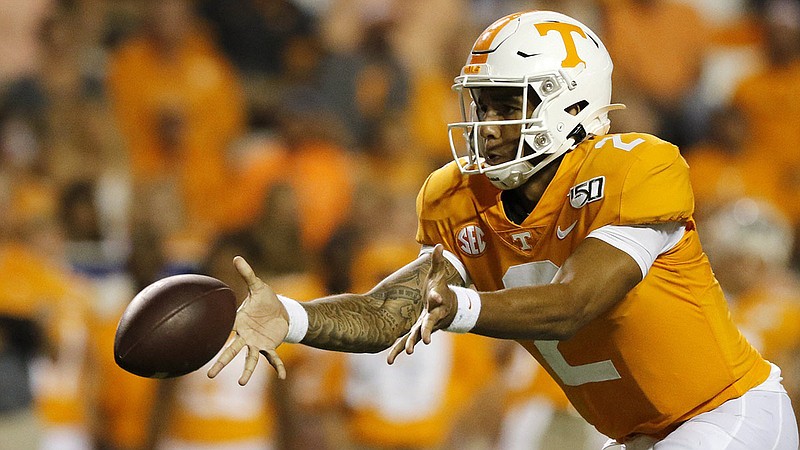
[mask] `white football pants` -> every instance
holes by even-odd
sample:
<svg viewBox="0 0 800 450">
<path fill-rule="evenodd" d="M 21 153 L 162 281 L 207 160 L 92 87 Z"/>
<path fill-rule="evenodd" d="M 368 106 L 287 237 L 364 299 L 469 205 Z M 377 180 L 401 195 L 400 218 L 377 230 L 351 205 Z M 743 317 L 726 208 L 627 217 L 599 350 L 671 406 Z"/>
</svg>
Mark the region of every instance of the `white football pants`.
<svg viewBox="0 0 800 450">
<path fill-rule="evenodd" d="M 623 445 L 613 440 L 606 443 L 602 450 L 798 450 L 798 431 L 797 424 L 790 400 L 781 383 L 780 369 L 773 364 L 771 372 L 767 380 L 736 399 L 729 400 L 713 410 L 698 415 L 684 423 L 662 440 L 658 441 L 648 436 L 635 437 Z"/>
</svg>

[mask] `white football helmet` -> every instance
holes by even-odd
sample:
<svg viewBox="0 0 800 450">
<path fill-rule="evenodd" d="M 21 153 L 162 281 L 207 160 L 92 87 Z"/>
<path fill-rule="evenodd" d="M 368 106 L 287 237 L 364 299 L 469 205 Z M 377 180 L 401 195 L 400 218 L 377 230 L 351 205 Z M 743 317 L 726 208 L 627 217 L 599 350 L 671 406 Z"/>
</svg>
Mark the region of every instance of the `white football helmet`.
<svg viewBox="0 0 800 450">
<path fill-rule="evenodd" d="M 532 11 L 503 17 L 490 26 L 479 36 L 461 73 L 452 88 L 460 95 L 463 122 L 448 124 L 450 147 L 463 174 L 484 173 L 499 189 L 512 189 L 520 186 L 535 173 L 582 141 L 590 134 L 599 135 L 606 134 L 610 126 L 608 111 L 625 107 L 611 104 L 611 77 L 613 65 L 607 50 L 597 36 L 585 25 L 563 14 L 546 11 Z M 478 121 L 471 88 L 506 87 L 519 88 L 523 97 L 522 120 Z M 480 126 L 521 125 L 521 136 L 515 159 L 494 166 L 486 164 L 481 154 Z M 533 112 L 526 111 L 529 99 L 536 106 Z M 580 108 L 575 116 L 568 112 L 574 105 Z"/>
</svg>

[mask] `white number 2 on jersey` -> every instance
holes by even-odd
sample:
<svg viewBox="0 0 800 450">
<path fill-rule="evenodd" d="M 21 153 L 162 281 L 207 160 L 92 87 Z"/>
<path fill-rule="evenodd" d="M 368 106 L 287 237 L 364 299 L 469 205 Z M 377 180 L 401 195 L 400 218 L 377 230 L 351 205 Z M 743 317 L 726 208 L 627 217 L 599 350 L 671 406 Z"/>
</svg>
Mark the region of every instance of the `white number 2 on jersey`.
<svg viewBox="0 0 800 450">
<path fill-rule="evenodd" d="M 570 386 L 578 386 L 586 383 L 613 380 L 621 378 L 611 360 L 607 360 L 574 366 L 568 363 L 558 349 L 558 340 L 537 340 L 533 342 L 543 357 L 563 383 Z M 504 287 L 508 288 L 549 284 L 556 274 L 559 268 L 550 261 L 538 261 L 512 266 L 508 269 L 503 278 Z"/>
</svg>

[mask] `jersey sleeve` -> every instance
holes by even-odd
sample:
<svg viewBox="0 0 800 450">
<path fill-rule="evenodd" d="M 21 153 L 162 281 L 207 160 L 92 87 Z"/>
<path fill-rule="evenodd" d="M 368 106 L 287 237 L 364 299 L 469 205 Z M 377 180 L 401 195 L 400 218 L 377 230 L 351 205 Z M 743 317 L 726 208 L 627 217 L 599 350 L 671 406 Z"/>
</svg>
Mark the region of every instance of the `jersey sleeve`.
<svg viewBox="0 0 800 450">
<path fill-rule="evenodd" d="M 417 242 L 423 245 L 434 245 L 441 242 L 447 250 L 454 251 L 455 247 L 453 228 L 459 221 L 468 217 L 476 217 L 492 198 L 482 194 L 482 189 L 476 189 L 474 184 L 480 182 L 483 177 L 471 177 L 462 175 L 455 163 L 450 163 L 432 173 L 424 183 L 417 197 L 416 207 L 418 219 Z"/>
<path fill-rule="evenodd" d="M 579 181 L 603 178 L 604 199 L 589 205 L 583 212 L 590 216 L 591 230 L 607 225 L 636 225 L 675 222 L 683 223 L 690 219 L 694 209 L 694 197 L 689 176 L 689 168 L 676 146 L 650 135 L 634 133 L 614 135 L 599 141 L 579 173 Z"/>
<path fill-rule="evenodd" d="M 623 183 L 619 206 L 619 222 L 624 225 L 631 224 L 674 222 L 683 222 L 689 219 L 694 209 L 694 198 L 689 177 L 689 168 L 675 146 L 662 141 L 657 144 L 650 145 L 643 150 L 641 157 L 632 164 Z"/>
<path fill-rule="evenodd" d="M 418 224 L 416 234 L 416 241 L 424 246 L 433 246 L 437 242 L 435 230 L 436 226 L 435 221 L 431 220 L 427 212 L 429 208 L 427 204 L 427 198 L 426 196 L 433 174 L 427 178 L 419 192 L 416 201 L 416 212 L 418 220 Z"/>
</svg>

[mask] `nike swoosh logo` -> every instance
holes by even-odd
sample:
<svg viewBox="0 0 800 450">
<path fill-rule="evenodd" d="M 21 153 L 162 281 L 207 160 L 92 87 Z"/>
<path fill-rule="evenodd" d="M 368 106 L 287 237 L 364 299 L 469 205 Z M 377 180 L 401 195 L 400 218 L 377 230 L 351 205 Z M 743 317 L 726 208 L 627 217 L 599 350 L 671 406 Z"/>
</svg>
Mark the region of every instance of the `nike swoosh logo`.
<svg viewBox="0 0 800 450">
<path fill-rule="evenodd" d="M 559 225 L 556 230 L 556 234 L 558 239 L 561 240 L 565 239 L 569 233 L 573 230 L 577 223 L 577 219 L 569 226 L 566 229 L 562 230 Z"/>
<path fill-rule="evenodd" d="M 524 58 L 532 57 L 533 56 L 537 56 L 541 54 L 542 53 L 534 53 L 528 54 L 521 51 L 518 51 L 517 54 L 518 55 Z"/>
</svg>

